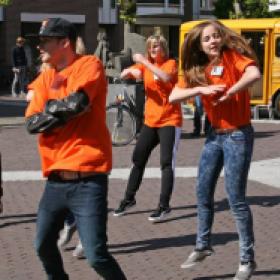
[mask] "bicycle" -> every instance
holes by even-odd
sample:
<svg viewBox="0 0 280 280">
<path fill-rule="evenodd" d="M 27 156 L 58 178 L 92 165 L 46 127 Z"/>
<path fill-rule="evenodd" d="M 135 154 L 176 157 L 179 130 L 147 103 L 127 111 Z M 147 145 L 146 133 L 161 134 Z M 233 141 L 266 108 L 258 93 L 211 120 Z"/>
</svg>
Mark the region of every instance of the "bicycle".
<svg viewBox="0 0 280 280">
<path fill-rule="evenodd" d="M 123 85 L 121 92 L 117 94 L 114 102 L 110 104 L 106 107 L 106 123 L 111 135 L 112 143 L 115 146 L 122 146 L 127 145 L 133 141 L 136 137 L 137 132 L 136 130 L 137 118 L 139 115 L 136 108 L 136 102 L 134 97 L 128 94 L 127 83 L 120 79 L 116 78 L 113 80 L 114 84 L 119 84 Z"/>
</svg>

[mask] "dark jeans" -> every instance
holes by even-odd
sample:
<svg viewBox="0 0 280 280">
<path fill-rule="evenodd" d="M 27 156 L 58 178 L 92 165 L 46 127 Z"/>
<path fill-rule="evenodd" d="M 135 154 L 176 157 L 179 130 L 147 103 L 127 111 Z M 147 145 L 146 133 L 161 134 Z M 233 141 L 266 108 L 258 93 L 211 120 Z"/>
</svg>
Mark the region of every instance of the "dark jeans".
<svg viewBox="0 0 280 280">
<path fill-rule="evenodd" d="M 252 155 L 254 138 L 253 137 L 253 129 L 250 125 L 246 127 L 227 134 L 218 135 L 212 130 L 210 131 L 202 152 L 199 165 L 197 188 L 198 212 L 198 229 L 196 247 L 200 249 L 211 247 L 211 230 L 214 218 L 214 194 L 217 181 L 222 168 L 224 167 L 225 179 L 225 187 L 230 207 L 235 219 L 239 237 L 240 261 L 250 261 L 254 259 L 254 239 L 252 215 L 246 199 L 247 178 Z"/>
<path fill-rule="evenodd" d="M 108 179 L 107 175 L 97 175 L 89 178 L 70 181 L 48 180 L 42 197 L 39 206 L 37 222 L 37 233 L 35 245 L 38 254 L 43 264 L 49 280 L 65 280 L 69 279 L 64 270 L 61 256 L 57 246 L 57 240 L 59 235 L 59 231 L 62 229 L 65 217 L 69 210 L 74 214 L 78 231 L 88 262 L 100 276 L 107 280 L 126 279 L 121 269 L 113 257 L 108 253 L 107 246 L 107 236 L 106 232 L 107 224 L 107 201 Z"/>
<path fill-rule="evenodd" d="M 160 143 L 160 162 L 162 174 L 161 183 L 161 191 L 159 205 L 163 207 L 169 207 L 169 203 L 174 185 L 174 171 L 176 154 L 181 132 L 181 128 L 173 126 L 169 126 L 157 128 L 153 128 L 143 125 L 142 129 L 132 156 L 133 166 L 129 178 L 125 195 L 126 200 L 133 200 L 140 186 L 147 161 L 153 149 Z"/>
</svg>

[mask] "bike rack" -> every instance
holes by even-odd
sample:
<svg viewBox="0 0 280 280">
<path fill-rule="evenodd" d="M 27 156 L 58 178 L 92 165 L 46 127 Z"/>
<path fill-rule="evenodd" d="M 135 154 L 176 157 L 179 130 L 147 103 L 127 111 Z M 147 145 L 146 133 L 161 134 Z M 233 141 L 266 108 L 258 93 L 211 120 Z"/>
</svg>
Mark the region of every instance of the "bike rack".
<svg viewBox="0 0 280 280">
<path fill-rule="evenodd" d="M 270 120 L 274 119 L 273 109 L 271 105 L 269 103 L 268 105 L 264 104 L 257 104 L 259 105 L 255 105 L 255 107 L 253 109 L 253 118 L 257 120 L 260 119 L 260 111 L 262 110 L 266 110 L 267 112 L 268 117 Z"/>
</svg>

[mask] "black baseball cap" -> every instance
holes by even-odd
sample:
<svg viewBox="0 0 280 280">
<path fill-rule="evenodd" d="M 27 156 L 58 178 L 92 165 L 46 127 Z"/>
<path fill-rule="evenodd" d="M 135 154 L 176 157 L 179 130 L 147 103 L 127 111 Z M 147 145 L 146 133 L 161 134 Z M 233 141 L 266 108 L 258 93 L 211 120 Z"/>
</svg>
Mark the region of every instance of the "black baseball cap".
<svg viewBox="0 0 280 280">
<path fill-rule="evenodd" d="M 68 38 L 71 40 L 75 41 L 77 38 L 77 31 L 73 23 L 61 18 L 51 18 L 43 21 L 39 32 L 39 36 L 42 37 L 55 37 Z"/>
</svg>

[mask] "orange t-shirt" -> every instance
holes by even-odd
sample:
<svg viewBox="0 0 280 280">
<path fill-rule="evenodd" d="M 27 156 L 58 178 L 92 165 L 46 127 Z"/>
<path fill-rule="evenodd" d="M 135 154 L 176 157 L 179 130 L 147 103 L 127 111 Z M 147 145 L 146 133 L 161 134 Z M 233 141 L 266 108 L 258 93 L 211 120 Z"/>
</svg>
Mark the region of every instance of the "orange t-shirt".
<svg viewBox="0 0 280 280">
<path fill-rule="evenodd" d="M 237 128 L 249 124 L 251 119 L 250 102 L 250 96 L 247 89 L 234 94 L 228 101 L 222 102 L 215 106 L 212 104 L 225 93 L 210 95 L 201 95 L 204 108 L 206 112 L 211 125 L 216 128 L 222 128 L 226 129 Z M 209 85 L 216 84 L 214 85 L 225 84 L 226 86 L 225 92 L 239 80 L 243 74 L 247 66 L 251 65 L 255 65 L 255 61 L 232 50 L 225 50 L 222 55 L 221 62 L 217 65 L 213 66 L 211 65 L 206 68 L 205 73 Z M 221 75 L 212 75 L 211 72 L 215 66 L 222 67 L 222 71 Z M 178 85 L 180 87 L 186 87 L 186 85 L 181 79 Z"/>
<path fill-rule="evenodd" d="M 135 64 L 130 68 L 139 69 L 142 73 L 142 78 L 143 76 L 146 97 L 145 108 L 145 118 L 144 122 L 147 126 L 152 127 L 174 126 L 178 126 L 178 127 L 182 125 L 182 121 L 181 104 L 169 104 L 168 98 L 173 88 L 177 81 L 177 65 L 175 60 L 170 59 L 161 64 L 154 64 L 163 71 L 173 76 L 170 81 L 166 83 L 162 81 L 153 74 L 155 73 L 152 72 L 142 64 Z"/>
<path fill-rule="evenodd" d="M 58 72 L 53 69 L 44 70 L 31 85 L 35 93 L 26 111 L 26 117 L 45 111 L 44 110 L 46 102 L 50 99 L 60 99 L 82 88 L 90 98 L 90 109 L 82 114 L 73 118 L 66 124 L 47 133 L 41 133 L 39 136 L 39 151 L 41 156 L 43 175 L 47 177 L 52 170 L 67 170 L 87 172 L 108 173 L 112 167 L 112 156 L 111 139 L 106 126 L 106 113 L 105 108 L 106 104 L 107 84 L 103 67 L 100 61 L 97 57 L 88 55 L 89 56 L 80 56 L 70 65 L 66 68 Z"/>
</svg>

